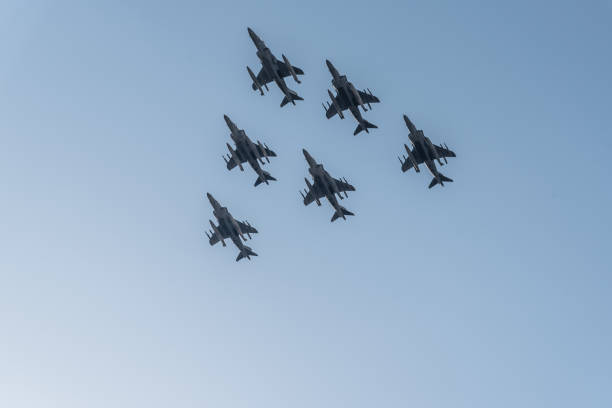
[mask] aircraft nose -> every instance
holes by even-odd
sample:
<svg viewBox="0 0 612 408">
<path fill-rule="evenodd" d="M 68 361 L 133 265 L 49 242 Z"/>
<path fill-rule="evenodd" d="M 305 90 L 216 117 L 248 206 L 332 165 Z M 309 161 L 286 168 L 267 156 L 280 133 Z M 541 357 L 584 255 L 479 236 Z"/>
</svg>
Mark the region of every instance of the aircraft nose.
<svg viewBox="0 0 612 408">
<path fill-rule="evenodd" d="M 258 38 L 254 31 L 249 27 L 247 29 L 250 37 L 255 43 L 258 39 Z"/>
<path fill-rule="evenodd" d="M 332 69 L 333 65 L 327 58 L 326 60 L 326 64 L 329 69 Z"/>
<path fill-rule="evenodd" d="M 305 157 L 306 160 L 311 167 L 313 165 L 317 163 L 316 162 L 312 156 L 309 153 L 306 149 L 303 149 L 303 153 Z"/>
</svg>

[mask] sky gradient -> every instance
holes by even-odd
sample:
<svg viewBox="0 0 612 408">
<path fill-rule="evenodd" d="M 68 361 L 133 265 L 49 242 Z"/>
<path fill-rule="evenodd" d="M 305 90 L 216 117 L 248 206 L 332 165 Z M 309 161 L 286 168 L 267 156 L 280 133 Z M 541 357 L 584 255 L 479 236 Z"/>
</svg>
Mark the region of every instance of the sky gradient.
<svg viewBox="0 0 612 408">
<path fill-rule="evenodd" d="M 97 3 L 62 1 L 7 1 L 0 3 L 0 278 L 0 405 L 13 408 L 204 407 L 216 408 L 409 407 L 427 408 L 612 407 L 612 218 L 611 214 L 612 3 L 608 1 L 464 2 L 445 1 L 309 2 L 288 6 L 286 2 L 110 1 Z M 306 71 L 301 85 L 287 81 L 305 100 L 280 109 L 281 93 L 274 85 L 264 97 L 252 91 L 245 66 L 260 67 L 246 27 L 250 25 L 272 50 Z M 359 88 L 369 87 L 382 101 L 363 116 L 380 128 L 354 136 L 355 120 L 325 119 L 321 104 L 331 86 L 326 57 Z M 458 154 L 441 171 L 456 182 L 428 190 L 429 173 L 401 172 L 397 156 L 408 141 L 404 113 L 435 143 L 444 142 Z M 308 170 L 301 149 L 306 148 L 333 176 L 344 176 L 358 189 L 341 203 L 357 216 L 331 223 L 332 207 L 303 206 L 299 193 Z M 253 139 L 267 143 L 279 156 L 264 168 L 279 180 L 254 189 L 254 172 L 227 171 L 222 158 L 230 135 L 222 116 L 227 113 Z M 210 247 L 204 234 L 213 213 L 204 193 L 210 192 L 239 219 L 246 219 L 261 232 L 248 244 L 261 256 L 236 264 L 236 247 Z"/>
</svg>

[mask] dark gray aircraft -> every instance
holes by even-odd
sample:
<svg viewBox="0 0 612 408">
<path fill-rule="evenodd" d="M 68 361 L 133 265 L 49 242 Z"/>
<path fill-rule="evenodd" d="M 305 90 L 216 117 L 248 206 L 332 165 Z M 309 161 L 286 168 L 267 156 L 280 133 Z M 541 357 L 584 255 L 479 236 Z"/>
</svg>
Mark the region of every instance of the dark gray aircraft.
<svg viewBox="0 0 612 408">
<path fill-rule="evenodd" d="M 240 238 L 246 242 L 245 233 L 250 239 L 252 234 L 259 232 L 246 221 L 244 222 L 236 221 L 226 207 L 222 207 L 209 192 L 207 196 L 213 208 L 213 213 L 217 220 L 219 225 L 215 226 L 213 221 L 209 220 L 212 230 L 206 233 L 211 246 L 220 241 L 224 247 L 226 246 L 225 239 L 230 238 L 240 251 L 236 259 L 237 262 L 245 257 L 250 260 L 250 256 L 258 256 L 250 247 L 244 245 Z"/>
<path fill-rule="evenodd" d="M 352 114 L 358 122 L 358 125 L 354 132 L 355 136 L 364 129 L 369 134 L 369 128 L 377 128 L 377 126 L 369 122 L 362 117 L 359 107 L 366 111 L 365 104 L 371 109 L 371 103 L 376 103 L 380 102 L 378 98 L 372 94 L 368 88 L 366 92 L 357 90 L 353 84 L 347 80 L 346 75 L 340 75 L 338 71 L 329 60 L 325 60 L 328 68 L 333 77 L 332 84 L 337 92 L 335 98 L 329 89 L 328 94 L 331 99 L 331 105 L 328 101 L 327 107 L 323 104 L 327 119 L 332 117 L 337 113 L 341 119 L 345 119 L 342 111 L 349 109 Z"/>
<path fill-rule="evenodd" d="M 225 143 L 230 153 L 227 157 L 223 156 L 229 171 L 238 166 L 242 172 L 245 170 L 241 163 L 248 162 L 258 176 L 253 186 L 257 186 L 263 182 L 269 185 L 269 181 L 277 180 L 267 172 L 262 170 L 260 164 L 264 165 L 263 157 L 269 163 L 269 157 L 275 157 L 276 153 L 269 149 L 267 145 L 263 144 L 259 141 L 256 144 L 250 140 L 243 129 L 239 129 L 226 114 L 224 118 L 231 132 L 230 136 L 235 143 L 235 149 L 232 148 L 229 143 Z"/>
<path fill-rule="evenodd" d="M 248 32 L 257 49 L 256 54 L 262 63 L 262 68 L 256 76 L 251 69 L 247 65 L 247 70 L 253 82 L 252 89 L 260 91 L 261 95 L 264 95 L 262 88 L 263 85 L 269 91 L 267 84 L 274 81 L 285 96 L 280 106 L 282 107 L 291 102 L 294 106 L 296 100 L 304 100 L 297 93 L 289 88 L 284 81 L 284 77 L 292 76 L 297 83 L 301 83 L 297 76 L 304 74 L 303 70 L 297 67 L 292 66 L 286 56 L 282 55 L 283 61 L 278 60 L 272 53 L 262 40 L 255 34 L 251 28 L 248 28 Z"/>
<path fill-rule="evenodd" d="M 355 215 L 341 206 L 340 206 L 335 196 L 337 194 L 340 199 L 344 198 L 341 193 L 344 192 L 344 196 L 348 198 L 347 191 L 355 191 L 355 188 L 344 179 L 334 179 L 324 168 L 322 164 L 318 164 L 305 148 L 303 153 L 309 165 L 309 172 L 313 178 L 313 183 L 312 185 L 306 177 L 305 180 L 308 190 L 304 190 L 305 194 L 299 191 L 303 198 L 304 205 L 308 205 L 314 201 L 321 207 L 320 198 L 325 197 L 336 211 L 331 219 L 332 222 L 341 217 L 346 220 L 347 215 L 351 216 Z"/>
<path fill-rule="evenodd" d="M 434 160 L 437 160 L 440 165 L 443 165 L 441 158 L 447 163 L 446 157 L 456 157 L 455 153 L 448 149 L 445 143 L 443 148 L 441 145 L 434 145 L 429 138 L 425 136 L 422 130 L 417 130 L 415 126 L 406 115 L 403 115 L 405 122 L 410 131 L 409 138 L 413 146 L 412 152 L 406 144 L 404 144 L 408 157 L 398 158 L 402 164 L 402 171 L 405 172 L 414 166 L 416 172 L 420 172 L 418 164 L 425 163 L 425 164 L 433 176 L 433 178 L 429 186 L 430 189 L 437 184 L 444 185 L 443 182 L 452 182 L 453 180 L 443 175 L 437 169 Z"/>
</svg>

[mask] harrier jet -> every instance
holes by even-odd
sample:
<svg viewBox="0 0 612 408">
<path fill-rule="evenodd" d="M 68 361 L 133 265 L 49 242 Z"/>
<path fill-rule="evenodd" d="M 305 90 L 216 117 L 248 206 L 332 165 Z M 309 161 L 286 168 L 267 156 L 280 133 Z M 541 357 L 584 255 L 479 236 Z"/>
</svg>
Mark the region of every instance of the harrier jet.
<svg viewBox="0 0 612 408">
<path fill-rule="evenodd" d="M 308 190 L 304 190 L 305 194 L 299 191 L 303 198 L 304 205 L 308 205 L 314 201 L 321 207 L 320 198 L 325 197 L 336 211 L 331 219 L 332 222 L 341 217 L 346 220 L 347 215 L 352 216 L 354 214 L 343 207 L 339 205 L 335 195 L 337 194 L 340 199 L 344 198 L 341 193 L 344 192 L 344 196 L 348 198 L 347 191 L 355 191 L 355 188 L 344 179 L 334 179 L 324 168 L 322 164 L 318 164 L 305 148 L 303 153 L 309 165 L 309 171 L 314 180 L 312 185 L 306 177 L 305 180 Z"/>
<path fill-rule="evenodd" d="M 354 136 L 364 130 L 369 134 L 369 128 L 377 128 L 377 126 L 369 122 L 362 117 L 359 107 L 366 111 L 365 104 L 371 109 L 371 103 L 376 103 L 380 102 L 378 98 L 372 94 L 368 88 L 366 92 L 357 90 L 353 84 L 347 80 L 346 75 L 341 75 L 329 60 L 325 60 L 328 68 L 333 77 L 332 84 L 337 92 L 335 98 L 329 89 L 328 94 L 331 99 L 331 105 L 328 101 L 327 106 L 323 105 L 326 115 L 328 119 L 332 117 L 337 113 L 341 119 L 344 119 L 343 111 L 349 109 L 352 114 L 358 122 L 358 125 L 354 132 Z"/>
<path fill-rule="evenodd" d="M 247 70 L 253 82 L 252 89 L 260 91 L 261 95 L 264 95 L 262 88 L 263 85 L 269 91 L 267 84 L 274 81 L 285 96 L 280 105 L 282 107 L 291 102 L 294 106 L 296 100 L 304 100 L 297 93 L 289 88 L 285 82 L 284 77 L 292 76 L 296 83 L 301 83 L 297 76 L 305 74 L 300 68 L 292 66 L 286 56 L 282 55 L 283 61 L 278 60 L 272 53 L 262 40 L 255 34 L 251 28 L 248 28 L 248 32 L 257 49 L 256 54 L 261 61 L 262 67 L 256 77 L 250 67 L 247 66 Z"/>
<path fill-rule="evenodd" d="M 220 241 L 224 247 L 226 246 L 225 239 L 230 238 L 240 251 L 236 259 L 237 262 L 245 257 L 250 260 L 250 256 L 258 256 L 250 247 L 243 244 L 242 240 L 246 241 L 244 234 L 251 238 L 250 234 L 259 232 L 246 221 L 244 222 L 236 221 L 231 215 L 226 207 L 222 207 L 209 192 L 207 196 L 213 208 L 213 213 L 217 220 L 219 225 L 215 226 L 213 221 L 209 221 L 213 231 L 206 232 L 211 247 Z"/>
<path fill-rule="evenodd" d="M 264 165 L 263 157 L 269 163 L 269 157 L 275 157 L 276 155 L 273 151 L 269 149 L 267 145 L 263 144 L 259 141 L 256 143 L 252 142 L 243 129 L 239 129 L 226 114 L 224 118 L 231 132 L 230 136 L 235 143 L 235 149 L 232 148 L 229 143 L 225 143 L 230 153 L 227 157 L 223 156 L 229 171 L 238 166 L 242 172 L 244 170 L 242 163 L 248 162 L 258 176 L 254 186 L 257 186 L 263 182 L 269 184 L 269 180 L 277 180 L 261 168 L 260 164 Z"/>
<path fill-rule="evenodd" d="M 444 185 L 443 182 L 452 182 L 453 180 L 443 175 L 437 169 L 434 160 L 437 160 L 441 167 L 443 164 L 441 158 L 447 163 L 446 157 L 457 157 L 444 143 L 444 147 L 433 144 L 428 137 L 424 136 L 423 130 L 417 130 L 415 126 L 405 114 L 404 117 L 405 122 L 410 131 L 409 138 L 413 146 L 412 152 L 405 143 L 404 146 L 409 158 L 404 155 L 403 160 L 398 157 L 402 165 L 402 171 L 405 172 L 414 166 L 416 172 L 420 172 L 418 164 L 424 163 L 434 177 L 428 187 L 431 188 L 437 184 Z"/>
</svg>

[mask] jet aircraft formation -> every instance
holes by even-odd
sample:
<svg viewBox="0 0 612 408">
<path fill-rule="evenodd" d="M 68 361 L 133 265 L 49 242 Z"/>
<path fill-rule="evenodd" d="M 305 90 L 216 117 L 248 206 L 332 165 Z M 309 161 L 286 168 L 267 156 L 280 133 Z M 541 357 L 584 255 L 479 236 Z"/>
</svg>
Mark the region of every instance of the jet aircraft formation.
<svg viewBox="0 0 612 408">
<path fill-rule="evenodd" d="M 247 65 L 247 71 L 252 81 L 251 88 L 264 96 L 264 90 L 269 91 L 268 84 L 275 83 L 284 96 L 280 104 L 281 108 L 290 103 L 294 105 L 304 99 L 288 86 L 284 78 L 291 76 L 298 85 L 302 81 L 297 77 L 305 74 L 302 69 L 292 65 L 283 53 L 282 60 L 277 59 L 264 42 L 250 27 L 246 29 L 257 50 L 256 54 L 262 66 L 257 75 Z M 359 90 L 327 58 L 326 65 L 332 77 L 331 82 L 336 94 L 327 89 L 330 100 L 323 106 L 327 120 L 337 114 L 342 120 L 347 109 L 358 123 L 353 136 L 378 127 L 364 119 L 362 113 L 372 109 L 371 104 L 381 102 L 369 89 Z M 414 168 L 416 173 L 420 172 L 419 164 L 424 164 L 433 176 L 428 188 L 454 181 L 437 171 L 436 160 L 441 167 L 447 162 L 447 157 L 457 157 L 446 145 L 436 145 L 418 129 L 407 116 L 403 115 L 412 149 L 404 143 L 407 156 L 399 157 L 402 173 Z M 321 206 L 321 198 L 326 198 L 334 211 L 331 221 L 355 215 L 339 204 L 338 199 L 348 198 L 347 192 L 356 190 L 345 178 L 334 178 L 325 169 L 307 150 L 302 149 L 313 183 L 305 178 L 307 189 L 300 191 L 305 207 L 313 202 Z M 257 175 L 254 186 L 277 180 L 271 174 L 263 170 L 262 166 L 270 162 L 270 158 L 278 156 L 262 141 L 253 142 L 228 116 L 224 115 L 234 147 L 226 143 L 229 154 L 223 157 L 228 171 L 237 167 L 244 172 L 243 164 L 247 163 Z M 230 239 L 239 250 L 236 261 L 258 255 L 243 243 L 249 236 L 259 232 L 246 221 L 236 221 L 226 207 L 222 207 L 211 194 L 207 192 L 207 197 L 213 209 L 213 214 L 217 220 L 217 225 L 210 220 L 211 231 L 206 233 L 211 246 L 219 242 L 226 246 L 225 240 Z"/>
</svg>

